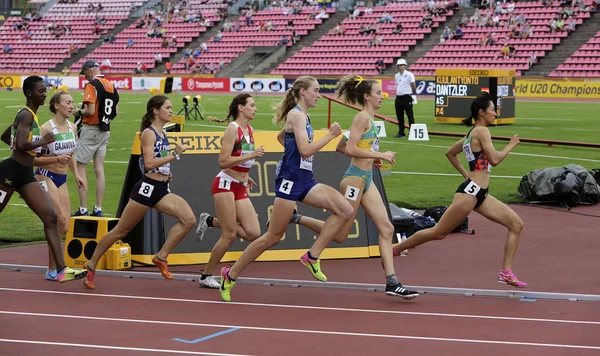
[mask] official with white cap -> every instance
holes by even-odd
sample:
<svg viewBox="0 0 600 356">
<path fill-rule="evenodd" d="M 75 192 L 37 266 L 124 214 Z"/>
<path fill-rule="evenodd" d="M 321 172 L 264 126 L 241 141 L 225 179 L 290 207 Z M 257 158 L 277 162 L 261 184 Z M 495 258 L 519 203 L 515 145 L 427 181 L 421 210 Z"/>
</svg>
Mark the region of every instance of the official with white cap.
<svg viewBox="0 0 600 356">
<path fill-rule="evenodd" d="M 395 107 L 399 128 L 398 134 L 393 137 L 401 138 L 405 137 L 405 127 L 404 112 L 406 112 L 410 125 L 414 124 L 414 118 L 412 102 L 412 95 L 416 89 L 415 77 L 412 73 L 406 70 L 407 63 L 405 59 L 398 59 L 396 64 L 399 72 L 395 76 L 396 92 Z"/>
</svg>

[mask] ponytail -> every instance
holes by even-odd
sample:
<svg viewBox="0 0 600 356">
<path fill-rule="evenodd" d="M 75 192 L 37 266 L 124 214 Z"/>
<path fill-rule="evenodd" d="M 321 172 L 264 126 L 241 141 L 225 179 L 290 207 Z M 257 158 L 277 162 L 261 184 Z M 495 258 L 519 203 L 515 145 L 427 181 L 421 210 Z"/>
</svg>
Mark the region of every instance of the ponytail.
<svg viewBox="0 0 600 356">
<path fill-rule="evenodd" d="M 273 120 L 274 124 L 278 124 L 285 120 L 288 114 L 296 104 L 300 97 L 300 89 L 303 88 L 307 90 L 316 79 L 311 76 L 301 76 L 295 80 L 291 88 L 286 91 L 282 100 L 279 104 L 275 105 L 274 109 L 276 110 Z"/>
<path fill-rule="evenodd" d="M 169 98 L 164 95 L 155 95 L 148 100 L 146 113 L 143 116 L 141 121 L 140 132 L 139 130 L 140 137 L 144 130 L 151 126 L 154 119 L 154 109 L 159 110 L 163 105 Z"/>
<path fill-rule="evenodd" d="M 370 94 L 373 86 L 378 81 L 371 79 L 365 79 L 361 76 L 357 75 L 347 75 L 341 79 L 337 86 L 336 93 L 337 97 L 350 104 L 358 104 L 364 107 L 365 103 L 364 94 Z"/>
<path fill-rule="evenodd" d="M 470 109 L 470 116 L 462 120 L 462 124 L 468 126 L 472 126 L 479 117 L 479 109 L 484 111 L 488 109 L 491 101 L 493 106 L 494 105 L 492 96 L 487 92 L 481 92 L 481 94 L 474 99 L 471 104 Z"/>
</svg>

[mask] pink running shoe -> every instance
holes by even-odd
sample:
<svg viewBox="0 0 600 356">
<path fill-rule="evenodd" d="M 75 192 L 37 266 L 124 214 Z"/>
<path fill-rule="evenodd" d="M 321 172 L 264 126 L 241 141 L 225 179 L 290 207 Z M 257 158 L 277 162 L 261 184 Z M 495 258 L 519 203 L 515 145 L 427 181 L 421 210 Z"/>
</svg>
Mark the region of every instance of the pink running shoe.
<svg viewBox="0 0 600 356">
<path fill-rule="evenodd" d="M 508 274 L 506 274 L 502 272 L 499 273 L 497 280 L 500 283 L 504 283 L 512 286 L 518 288 L 524 288 L 528 286 L 528 284 L 522 281 L 518 280 L 518 279 L 511 270 Z"/>
</svg>

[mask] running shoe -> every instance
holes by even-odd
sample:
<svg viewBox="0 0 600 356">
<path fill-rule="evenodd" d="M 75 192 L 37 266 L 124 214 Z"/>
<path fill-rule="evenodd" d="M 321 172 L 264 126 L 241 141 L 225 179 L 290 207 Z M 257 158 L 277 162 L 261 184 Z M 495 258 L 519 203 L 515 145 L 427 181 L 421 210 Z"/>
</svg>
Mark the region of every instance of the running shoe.
<svg viewBox="0 0 600 356">
<path fill-rule="evenodd" d="M 499 272 L 497 280 L 500 283 L 502 283 L 510 285 L 517 288 L 524 288 L 528 286 L 528 284 L 522 281 L 521 282 L 511 270 L 508 274 L 503 273 Z"/>
<path fill-rule="evenodd" d="M 89 215 L 88 211 L 85 211 L 83 214 L 79 208 L 78 210 L 73 213 L 72 214 L 73 217 L 82 216 L 87 216 Z"/>
<path fill-rule="evenodd" d="M 223 301 L 230 302 L 231 300 L 231 289 L 235 286 L 236 282 L 235 281 L 231 281 L 228 277 L 228 273 L 230 270 L 230 268 L 224 267 L 221 270 L 221 281 L 219 289 L 220 293 L 220 295 Z"/>
<path fill-rule="evenodd" d="M 199 287 L 204 288 L 215 289 L 219 289 L 220 287 L 220 283 L 216 281 L 216 279 L 212 276 L 208 276 L 204 279 L 200 279 L 199 282 Z"/>
<path fill-rule="evenodd" d="M 160 271 L 162 276 L 166 279 L 171 280 L 173 279 L 172 275 L 169 271 L 168 268 L 168 264 L 165 260 L 164 262 L 158 259 L 156 255 L 152 257 L 152 262 L 158 267 Z"/>
<path fill-rule="evenodd" d="M 91 270 L 88 266 L 88 262 L 84 263 L 85 264 L 83 265 L 87 272 L 87 274 L 83 279 L 83 283 L 86 289 L 95 289 L 94 279 L 96 271 L 95 270 Z"/>
<path fill-rule="evenodd" d="M 399 283 L 395 285 L 386 285 L 386 292 L 385 290 L 386 295 L 391 296 L 398 296 L 402 298 L 402 299 L 409 300 L 414 299 L 419 296 L 419 293 L 415 291 L 411 291 L 403 287 L 402 284 Z"/>
<path fill-rule="evenodd" d="M 312 274 L 314 278 L 320 281 L 325 282 L 327 281 L 327 277 L 321 272 L 320 265 L 320 260 L 312 261 L 308 258 L 308 252 L 307 252 L 300 258 L 300 262 L 309 269 L 309 270 Z"/>
<path fill-rule="evenodd" d="M 294 215 L 297 215 L 298 213 L 296 208 L 294 208 L 292 216 L 290 219 L 290 224 L 294 219 Z M 268 219 L 266 223 L 266 227 L 268 228 L 270 224 L 270 219 Z"/>
<path fill-rule="evenodd" d="M 210 214 L 206 213 L 201 213 L 198 220 L 199 221 L 198 226 L 196 231 L 196 235 L 197 241 L 202 241 L 204 234 L 209 227 L 208 228 L 207 220 L 209 216 L 210 218 Z"/>
<path fill-rule="evenodd" d="M 63 283 L 75 280 L 81 279 L 86 276 L 87 272 L 87 270 L 78 269 L 74 269 L 67 267 L 65 267 L 61 272 L 57 273 L 57 280 L 61 283 Z"/>
<path fill-rule="evenodd" d="M 101 210 L 94 210 L 90 215 L 90 216 L 99 217 L 103 217 L 103 214 Z"/>
<path fill-rule="evenodd" d="M 57 277 L 57 273 L 56 269 L 52 269 L 54 270 L 47 270 L 45 276 L 47 280 L 54 281 L 58 281 Z"/>
</svg>

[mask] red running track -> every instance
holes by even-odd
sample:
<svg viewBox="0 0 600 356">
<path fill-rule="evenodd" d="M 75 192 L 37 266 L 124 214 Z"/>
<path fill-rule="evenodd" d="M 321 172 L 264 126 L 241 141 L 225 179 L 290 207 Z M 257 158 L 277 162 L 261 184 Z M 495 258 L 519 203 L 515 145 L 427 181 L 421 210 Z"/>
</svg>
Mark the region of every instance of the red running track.
<svg viewBox="0 0 600 356">
<path fill-rule="evenodd" d="M 439 296 L 424 295 L 410 302 L 373 292 L 238 285 L 233 289 L 234 303 L 223 303 L 215 290 L 200 289 L 195 282 L 97 277 L 97 290 L 87 291 L 79 281 L 63 284 L 45 281 L 42 276 L 32 273 L 1 271 L 0 276 L 0 355 L 106 355 L 117 350 L 120 355 L 174 354 L 291 355 L 367 355 L 393 352 L 426 355 L 598 355 L 600 351 L 600 309 L 597 303 L 550 301 L 522 302 L 516 299 Z M 194 343 L 186 343 L 172 339 L 195 340 L 224 331 L 229 333 Z"/>
</svg>

